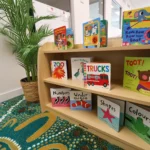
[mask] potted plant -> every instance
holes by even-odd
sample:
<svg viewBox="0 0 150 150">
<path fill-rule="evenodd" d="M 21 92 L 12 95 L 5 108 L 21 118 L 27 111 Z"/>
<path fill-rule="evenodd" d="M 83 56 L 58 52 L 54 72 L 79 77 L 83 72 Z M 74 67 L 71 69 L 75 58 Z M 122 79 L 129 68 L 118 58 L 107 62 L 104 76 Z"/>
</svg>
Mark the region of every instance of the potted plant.
<svg viewBox="0 0 150 150">
<path fill-rule="evenodd" d="M 33 14 L 34 8 L 33 10 L 32 0 L 1 0 L 0 3 L 0 10 L 2 10 L 0 14 L 0 19 L 2 26 L 2 28 L 0 28 L 0 34 L 1 34 L 7 37 L 8 41 L 11 45 L 13 47 L 13 51 L 18 61 L 19 65 L 23 67 L 25 70 L 26 74 L 26 78 L 22 79 L 21 78 L 21 83 L 24 93 L 25 97 L 27 101 L 35 101 L 39 100 L 38 92 L 37 79 L 38 79 L 37 74 L 37 58 L 39 46 L 39 42 L 44 38 L 53 34 L 53 31 L 48 29 L 48 26 L 42 26 L 38 29 L 36 31 L 35 26 L 35 24 L 40 21 L 44 19 L 52 19 L 57 17 L 55 16 L 34 17 Z"/>
</svg>

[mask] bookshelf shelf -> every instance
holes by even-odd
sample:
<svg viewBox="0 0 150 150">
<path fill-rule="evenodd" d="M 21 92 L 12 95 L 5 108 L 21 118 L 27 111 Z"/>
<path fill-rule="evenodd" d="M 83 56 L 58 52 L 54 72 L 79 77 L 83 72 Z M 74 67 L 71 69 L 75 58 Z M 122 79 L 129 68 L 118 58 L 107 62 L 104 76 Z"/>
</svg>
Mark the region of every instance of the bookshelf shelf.
<svg viewBox="0 0 150 150">
<path fill-rule="evenodd" d="M 98 119 L 96 113 L 96 109 L 90 112 L 72 111 L 68 108 L 56 108 L 52 107 L 50 99 L 50 88 L 61 87 L 68 87 L 74 89 L 80 90 L 93 93 L 93 94 L 106 96 L 140 104 L 150 106 L 150 97 L 141 94 L 136 92 L 131 91 L 122 87 L 123 74 L 124 62 L 124 57 L 128 56 L 135 57 L 150 57 L 150 46 L 137 46 L 121 47 L 121 39 L 109 39 L 108 43 L 109 43 L 108 47 L 106 48 L 87 49 L 83 49 L 81 45 L 75 45 L 76 49 L 70 50 L 56 50 L 53 43 L 47 43 L 42 46 L 39 50 L 38 57 L 38 84 L 40 100 L 41 108 L 43 112 L 47 110 L 49 111 L 53 111 L 56 115 L 60 116 L 65 119 L 82 127 L 96 135 L 110 142 L 111 143 L 119 146 L 126 150 L 146 150 L 150 149 L 150 145 L 141 139 L 135 134 L 126 128 L 124 127 L 119 133 L 115 131 L 108 126 L 103 122 Z M 67 60 L 68 64 L 68 77 L 71 78 L 71 67 L 70 58 L 72 57 L 95 57 L 94 61 L 106 61 L 112 63 L 112 79 L 113 83 L 118 83 L 112 85 L 112 90 L 108 91 L 102 90 L 89 89 L 84 87 L 83 83 L 69 79 L 70 80 L 61 80 L 50 78 L 51 74 L 50 63 L 51 60 Z M 96 101 L 94 98 L 94 104 Z"/>
<path fill-rule="evenodd" d="M 114 98 L 131 102 L 144 105 L 150 106 L 150 97 L 148 96 L 143 95 L 139 93 L 132 91 L 129 90 L 122 87 L 122 86 L 114 84 L 112 84 L 112 89 L 110 91 L 104 90 L 91 89 L 84 87 L 84 85 L 81 81 L 75 80 L 62 80 L 56 79 L 49 77 L 51 78 L 44 79 L 44 82 L 56 85 L 65 86 L 63 87 L 71 88 L 83 91 L 88 92 L 99 95 L 106 96 Z"/>
</svg>

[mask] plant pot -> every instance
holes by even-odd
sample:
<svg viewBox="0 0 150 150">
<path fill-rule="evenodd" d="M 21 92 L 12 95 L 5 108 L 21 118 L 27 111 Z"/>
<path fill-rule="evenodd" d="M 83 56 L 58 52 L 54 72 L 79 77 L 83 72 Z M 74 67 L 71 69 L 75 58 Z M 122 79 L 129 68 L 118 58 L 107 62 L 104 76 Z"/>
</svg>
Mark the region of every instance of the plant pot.
<svg viewBox="0 0 150 150">
<path fill-rule="evenodd" d="M 25 98 L 28 102 L 34 102 L 39 101 L 38 87 L 38 83 L 36 82 L 27 82 L 27 78 L 23 78 L 25 79 L 21 79 L 20 83 L 21 81 L 21 86 L 22 86 Z"/>
</svg>

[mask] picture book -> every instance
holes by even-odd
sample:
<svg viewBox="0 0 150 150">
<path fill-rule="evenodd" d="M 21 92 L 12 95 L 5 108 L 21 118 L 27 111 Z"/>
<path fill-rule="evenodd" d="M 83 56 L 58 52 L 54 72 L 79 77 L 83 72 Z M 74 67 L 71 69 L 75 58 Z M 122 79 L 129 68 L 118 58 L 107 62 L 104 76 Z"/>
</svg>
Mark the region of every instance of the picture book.
<svg viewBox="0 0 150 150">
<path fill-rule="evenodd" d="M 120 106 L 117 104 L 108 100 L 107 99 L 100 96 L 98 96 L 98 118 L 103 121 L 105 122 L 112 128 L 118 132 L 119 132 L 120 128 Z"/>
<path fill-rule="evenodd" d="M 51 96 L 51 100 L 53 108 L 54 107 L 70 107 L 70 93 L 71 89 L 67 88 L 51 88 L 50 90 Z"/>
<path fill-rule="evenodd" d="M 83 44 L 85 48 L 96 48 L 100 47 L 100 18 L 98 18 L 93 20 L 88 22 L 87 22 L 83 24 Z"/>
<path fill-rule="evenodd" d="M 100 44 L 101 42 L 100 46 L 103 47 L 107 47 L 108 39 L 108 21 L 106 20 L 101 20 L 100 23 L 100 37 L 101 41 Z"/>
<path fill-rule="evenodd" d="M 72 77 L 73 80 L 78 79 L 78 80 L 82 80 L 83 82 L 84 76 L 84 64 L 87 63 L 91 62 L 92 58 L 88 57 L 77 57 L 75 58 L 71 58 L 71 63 Z"/>
<path fill-rule="evenodd" d="M 67 70 L 67 65 L 66 61 L 59 61 L 55 60 L 57 61 L 53 60 L 55 61 L 51 61 L 51 67 L 52 77 L 58 79 L 68 79 Z"/>
<path fill-rule="evenodd" d="M 110 90 L 111 88 L 111 64 L 109 63 L 86 63 L 84 66 L 84 72 L 85 70 L 84 77 L 84 83 L 85 87 L 90 88 L 94 88 L 105 89 Z"/>
<path fill-rule="evenodd" d="M 67 39 L 67 48 L 69 49 L 73 49 L 74 47 L 74 34 L 72 28 L 67 28 L 67 33 L 66 31 Z"/>
<path fill-rule="evenodd" d="M 150 58 L 148 57 L 125 57 L 124 72 L 124 76 L 123 85 L 124 87 L 129 89 L 132 90 L 139 92 L 143 94 L 148 95 L 150 96 Z"/>
<path fill-rule="evenodd" d="M 72 110 L 92 110 L 92 102 L 91 93 L 84 92 L 80 91 L 70 91 L 70 106 Z"/>
<path fill-rule="evenodd" d="M 143 8 L 127 11 L 126 10 L 123 14 L 123 29 L 122 27 L 123 35 L 123 46 L 134 45 L 141 45 L 150 44 L 150 7 L 145 7 L 147 8 Z"/>
<path fill-rule="evenodd" d="M 66 26 L 61 26 L 63 27 L 60 27 L 56 29 L 54 29 L 54 42 L 56 46 L 59 50 L 66 50 L 67 49 L 67 45 L 66 32 Z"/>
<path fill-rule="evenodd" d="M 132 103 L 127 102 L 126 107 L 125 122 L 125 126 L 127 127 L 141 138 L 145 141 L 150 144 L 150 107 L 147 107 L 147 109 L 145 109 Z"/>
</svg>

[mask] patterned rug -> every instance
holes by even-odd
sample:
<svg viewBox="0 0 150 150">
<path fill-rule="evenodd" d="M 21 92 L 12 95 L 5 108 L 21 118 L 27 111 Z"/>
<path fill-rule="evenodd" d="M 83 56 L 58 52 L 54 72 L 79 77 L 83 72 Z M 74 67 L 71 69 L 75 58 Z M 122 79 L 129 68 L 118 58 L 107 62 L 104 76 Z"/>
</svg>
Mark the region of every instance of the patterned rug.
<svg viewBox="0 0 150 150">
<path fill-rule="evenodd" d="M 121 150 L 118 146 L 112 145 L 106 141 L 72 124 L 67 121 L 60 118 L 56 116 L 51 112 L 41 113 L 40 109 L 40 105 L 37 103 L 27 103 L 23 96 L 20 96 L 7 101 L 0 104 L 0 150 Z"/>
</svg>

